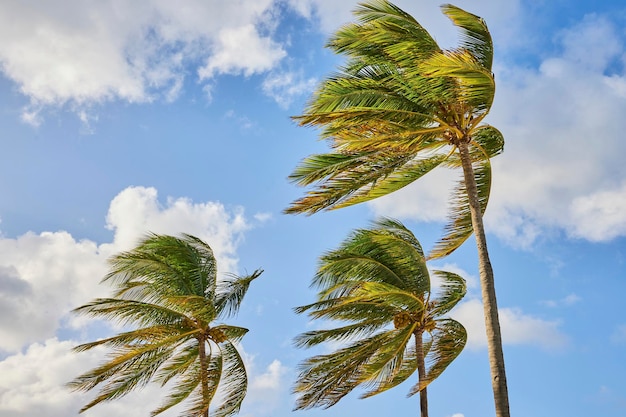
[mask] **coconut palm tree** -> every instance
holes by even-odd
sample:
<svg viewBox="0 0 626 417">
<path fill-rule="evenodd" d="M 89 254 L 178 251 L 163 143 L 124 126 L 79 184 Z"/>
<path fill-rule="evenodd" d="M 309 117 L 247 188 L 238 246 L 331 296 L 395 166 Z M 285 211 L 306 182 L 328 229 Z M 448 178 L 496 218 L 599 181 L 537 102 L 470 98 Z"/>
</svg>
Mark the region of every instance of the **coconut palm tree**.
<svg viewBox="0 0 626 417">
<path fill-rule="evenodd" d="M 388 1 L 378 0 L 362 4 L 355 12 L 358 22 L 345 25 L 330 38 L 327 46 L 348 59 L 340 71 L 322 82 L 302 115 L 294 118 L 302 125 L 321 128 L 321 138 L 326 139 L 331 147 L 330 153 L 314 155 L 303 160 L 289 178 L 300 186 L 316 186 L 284 211 L 287 213 L 314 213 L 321 210 L 345 207 L 389 194 L 415 181 L 437 167 L 462 168 L 463 176 L 454 189 L 449 220 L 443 235 L 427 257 L 436 258 L 450 254 L 474 232 L 478 249 L 480 278 L 487 334 L 489 358 L 497 417 L 509 417 L 508 396 L 492 266 L 489 259 L 482 217 L 488 203 L 491 181 L 490 159 L 503 151 L 504 138 L 497 129 L 482 122 L 492 106 L 495 90 L 495 81 L 491 70 L 493 54 L 492 40 L 484 20 L 455 6 L 445 4 L 441 9 L 461 31 L 461 45 L 455 49 L 442 50 L 426 30 L 411 16 Z"/>
<path fill-rule="evenodd" d="M 246 394 L 247 382 L 246 369 L 235 344 L 248 332 L 245 328 L 224 324 L 219 322 L 236 314 L 251 282 L 261 274 L 262 269 L 243 277 L 231 275 L 218 281 L 216 261 L 210 246 L 198 238 L 186 234 L 179 237 L 151 234 L 132 250 L 118 254 L 110 259 L 110 271 L 103 280 L 114 285 L 115 291 L 111 298 L 99 298 L 74 310 L 78 314 L 105 319 L 134 328 L 111 337 L 77 346 L 76 351 L 85 351 L 100 346 L 105 346 L 111 349 L 107 362 L 77 377 L 67 385 L 76 390 L 87 391 L 101 386 L 98 396 L 82 408 L 81 413 L 104 401 L 114 400 L 153 381 L 163 385 L 171 381 L 172 389 L 161 405 L 151 413 L 156 415 L 182 402 L 186 403 L 185 415 L 197 417 L 209 417 L 209 408 L 217 393 L 220 399 L 211 416 L 224 417 L 237 413 Z"/>
<path fill-rule="evenodd" d="M 310 331 L 297 337 L 296 344 L 300 347 L 310 347 L 325 342 L 347 342 L 346 346 L 332 353 L 312 357 L 302 363 L 294 391 L 299 394 L 296 410 L 320 406 L 327 408 L 333 405 L 359 385 L 371 387 L 361 398 L 368 397 L 383 392 L 405 381 L 417 370 L 418 378 L 408 395 L 420 392 L 421 417 L 428 417 L 427 387 L 460 353 L 466 343 L 466 332 L 461 324 L 443 316 L 459 302 L 466 292 L 465 281 L 458 275 L 444 271 L 433 271 L 442 284 L 437 295 L 433 291 L 422 248 L 414 235 L 399 222 L 391 219 L 381 219 L 370 229 L 357 230 L 336 249 L 323 255 L 312 285 L 320 289 L 316 303 L 297 308 L 298 313 L 306 312 L 315 319 L 329 319 L 343 322 L 341 326 L 333 329 Z"/>
</svg>

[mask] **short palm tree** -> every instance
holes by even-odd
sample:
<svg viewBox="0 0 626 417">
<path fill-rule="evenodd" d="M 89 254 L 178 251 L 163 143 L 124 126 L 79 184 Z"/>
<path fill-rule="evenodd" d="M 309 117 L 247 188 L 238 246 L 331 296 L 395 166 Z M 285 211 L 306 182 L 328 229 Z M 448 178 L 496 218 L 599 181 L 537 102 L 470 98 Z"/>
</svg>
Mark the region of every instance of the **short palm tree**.
<svg viewBox="0 0 626 417">
<path fill-rule="evenodd" d="M 439 294 L 433 294 L 429 273 L 421 247 L 414 235 L 399 222 L 391 219 L 381 219 L 370 229 L 356 230 L 338 249 L 323 255 L 312 285 L 320 289 L 317 302 L 295 309 L 299 313 L 308 312 L 314 319 L 327 319 L 344 322 L 342 326 L 327 330 L 310 331 L 297 337 L 296 344 L 301 347 L 309 347 L 331 341 L 348 342 L 346 346 L 332 353 L 313 357 L 303 362 L 294 390 L 299 396 L 296 408 L 330 407 L 359 385 L 371 387 L 362 397 L 368 397 L 385 391 L 407 380 L 417 370 L 419 378 L 408 394 L 420 393 L 421 417 L 427 417 L 427 387 L 460 353 L 466 343 L 466 332 L 461 324 L 449 318 L 442 317 L 459 302 L 466 292 L 465 280 L 451 272 L 433 271 L 442 283 Z"/>
<path fill-rule="evenodd" d="M 491 182 L 491 158 L 502 152 L 504 143 L 503 135 L 493 126 L 482 123 L 492 105 L 495 92 L 495 81 L 491 70 L 493 54 L 492 40 L 484 20 L 455 6 L 443 5 L 442 10 L 462 32 L 461 45 L 456 49 L 442 50 L 431 36 L 412 16 L 385 0 L 373 0 L 360 6 L 355 12 L 358 21 L 344 26 L 328 41 L 328 47 L 348 58 L 341 71 L 325 79 L 313 96 L 303 115 L 294 117 L 302 126 L 321 127 L 321 137 L 330 143 L 331 153 L 313 155 L 303 160 L 289 178 L 300 186 L 317 185 L 306 195 L 293 203 L 285 212 L 311 214 L 321 210 L 345 207 L 389 194 L 417 180 L 437 167 L 461 168 L 464 174 L 454 190 L 450 218 L 443 236 L 429 253 L 429 258 L 441 257 L 453 252 L 474 232 L 478 248 L 480 277 L 487 333 L 489 357 L 497 417 L 509 417 L 508 395 L 493 273 L 488 253 L 482 217 L 489 198 Z"/>
<path fill-rule="evenodd" d="M 77 346 L 76 351 L 85 351 L 102 345 L 112 349 L 107 362 L 79 376 L 68 384 L 72 389 L 87 391 L 101 386 L 99 393 L 94 399 L 82 408 L 82 412 L 104 401 L 114 400 L 153 381 L 163 385 L 172 380 L 172 391 L 151 415 L 156 415 L 184 401 L 188 404 L 184 416 L 209 417 L 209 408 L 217 393 L 220 399 L 219 404 L 211 415 L 217 417 L 229 416 L 237 413 L 246 394 L 247 378 L 244 364 L 235 344 L 247 333 L 247 329 L 216 322 L 232 316 L 237 312 L 250 283 L 262 273 L 260 269 L 250 275 L 241 277 L 232 275 L 225 279 L 217 279 L 216 261 L 210 246 L 190 234 L 177 237 L 162 235 L 149 235 L 132 250 L 116 255 L 109 260 L 110 271 L 103 280 L 114 285 L 115 291 L 111 298 L 99 298 L 73 311 L 79 314 L 111 320 L 134 328 L 111 337 Z"/>
</svg>

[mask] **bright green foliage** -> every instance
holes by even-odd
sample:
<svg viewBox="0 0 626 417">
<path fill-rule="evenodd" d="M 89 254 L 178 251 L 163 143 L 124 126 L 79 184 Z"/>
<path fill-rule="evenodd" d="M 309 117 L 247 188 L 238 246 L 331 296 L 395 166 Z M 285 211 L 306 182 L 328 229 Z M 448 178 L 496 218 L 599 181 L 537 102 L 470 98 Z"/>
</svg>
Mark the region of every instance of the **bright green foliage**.
<svg viewBox="0 0 626 417">
<path fill-rule="evenodd" d="M 330 407 L 359 385 L 368 389 L 362 397 L 372 396 L 404 382 L 418 369 L 420 358 L 425 365 L 425 377 L 414 385 L 409 394 L 417 393 L 438 377 L 462 350 L 466 341 L 466 332 L 461 324 L 451 319 L 442 317 L 455 306 L 466 292 L 465 282 L 459 275 L 443 271 L 433 272 L 442 284 L 434 294 L 421 246 L 412 233 L 396 220 L 381 219 L 371 229 L 358 229 L 335 250 L 323 255 L 312 285 L 319 289 L 318 302 L 295 309 L 297 313 L 308 313 L 313 319 L 326 319 L 342 322 L 340 326 L 332 329 L 311 331 L 297 337 L 296 346 L 308 348 L 324 342 L 341 342 L 346 346 L 332 353 L 313 357 L 302 363 L 294 391 L 299 394 L 296 408 Z M 415 342 L 420 342 L 425 337 L 421 356 Z"/>
<path fill-rule="evenodd" d="M 502 152 L 504 143 L 502 134 L 494 127 L 481 123 L 491 107 L 495 92 L 495 82 L 491 69 L 493 53 L 492 41 L 485 22 L 480 18 L 452 5 L 442 6 L 443 11 L 461 31 L 461 45 L 454 50 L 442 50 L 424 28 L 411 16 L 387 1 L 375 0 L 361 5 L 355 12 L 357 22 L 346 25 L 333 35 L 326 46 L 348 59 L 340 71 L 323 81 L 311 99 L 303 115 L 294 117 L 301 125 L 319 127 L 321 138 L 326 139 L 333 150 L 329 153 L 310 156 L 303 160 L 289 178 L 300 186 L 316 186 L 284 212 L 311 214 L 324 209 L 335 209 L 371 200 L 402 188 L 425 175 L 436 167 L 458 168 L 462 165 L 457 151 L 460 143 L 467 143 L 474 168 L 481 207 L 484 213 L 488 200 L 491 182 L 490 158 Z M 463 243 L 473 232 L 464 181 L 460 180 L 454 193 L 450 218 L 445 234 L 428 256 L 434 258 L 447 255 Z"/>
<path fill-rule="evenodd" d="M 152 415 L 156 415 L 186 400 L 187 405 L 182 416 L 208 416 L 209 407 L 217 392 L 221 402 L 212 412 L 211 416 L 222 417 L 236 414 L 246 393 L 247 379 L 244 365 L 235 345 L 246 333 L 247 329 L 220 323 L 224 319 L 236 314 L 250 283 L 263 272 L 259 269 L 249 276 L 239 277 L 232 275 L 222 281 L 217 279 L 216 261 L 210 247 L 198 238 L 188 235 L 177 237 L 162 235 L 150 235 L 131 251 L 118 254 L 110 259 L 110 272 L 103 280 L 113 285 L 115 290 L 111 298 L 99 298 L 74 310 L 75 313 L 108 320 L 135 328 L 108 338 L 78 346 L 74 349 L 79 352 L 103 345 L 111 349 L 106 362 L 74 379 L 67 385 L 76 390 L 87 391 L 100 386 L 100 391 L 94 400 L 83 407 L 82 412 L 103 401 L 114 400 L 152 381 L 163 385 L 171 381 L 173 389 Z"/>
</svg>

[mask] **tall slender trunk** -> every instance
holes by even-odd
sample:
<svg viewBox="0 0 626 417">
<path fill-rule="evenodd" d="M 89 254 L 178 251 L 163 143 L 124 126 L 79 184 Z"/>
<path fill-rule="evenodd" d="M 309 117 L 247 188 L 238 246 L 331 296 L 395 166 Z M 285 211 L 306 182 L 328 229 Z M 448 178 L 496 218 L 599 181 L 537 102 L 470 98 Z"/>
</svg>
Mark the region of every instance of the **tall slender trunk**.
<svg viewBox="0 0 626 417">
<path fill-rule="evenodd" d="M 199 357 L 201 369 L 200 371 L 201 385 L 202 395 L 203 401 L 208 401 L 209 396 L 208 377 L 208 358 L 206 352 L 206 342 L 203 337 L 198 338 L 199 348 Z M 206 409 L 203 412 L 203 417 L 209 417 L 209 405 L 205 404 Z"/>
<path fill-rule="evenodd" d="M 423 331 L 419 330 L 414 334 L 416 346 L 417 361 L 418 367 L 418 383 L 420 383 L 424 380 L 426 376 L 425 367 L 425 361 L 423 345 L 423 338 L 422 340 Z M 420 391 L 420 407 L 421 417 L 428 417 L 428 409 L 427 392 L 427 388 L 425 388 Z"/>
<path fill-rule="evenodd" d="M 473 230 L 475 237 L 478 251 L 479 263 L 479 271 L 484 312 L 487 338 L 488 351 L 496 413 L 497 417 L 510 417 L 508 394 L 503 352 L 495 289 L 494 276 L 489 257 L 475 178 L 467 142 L 462 140 L 458 145 L 463 169 L 466 188 L 470 207 Z"/>
</svg>

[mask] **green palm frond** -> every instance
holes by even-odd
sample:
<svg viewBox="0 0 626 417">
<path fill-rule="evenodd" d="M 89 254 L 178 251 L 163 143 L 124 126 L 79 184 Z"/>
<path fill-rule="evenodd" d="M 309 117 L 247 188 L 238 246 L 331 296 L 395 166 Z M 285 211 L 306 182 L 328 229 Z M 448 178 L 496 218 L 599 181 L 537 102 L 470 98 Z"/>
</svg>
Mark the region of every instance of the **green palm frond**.
<svg viewBox="0 0 626 417">
<path fill-rule="evenodd" d="M 449 220 L 445 227 L 445 235 L 436 242 L 432 250 L 428 255 L 428 259 L 435 259 L 447 256 L 449 254 L 464 243 L 473 233 L 473 228 L 469 203 L 465 182 L 461 179 L 457 184 L 453 194 Z M 474 172 L 482 215 L 485 212 L 489 198 L 491 183 L 491 165 L 489 160 L 485 160 L 481 163 L 474 164 Z"/>
<path fill-rule="evenodd" d="M 446 101 L 451 102 L 458 101 L 469 105 L 478 112 L 487 111 L 491 108 L 495 92 L 495 81 L 491 72 L 483 66 L 471 52 L 466 50 L 453 50 L 434 54 L 428 59 L 420 63 L 419 68 L 420 73 L 427 77 L 434 77 L 440 79 L 450 77 L 457 82 L 457 88 L 429 89 L 430 93 L 445 97 Z"/>
<path fill-rule="evenodd" d="M 187 399 L 197 391 L 201 383 L 200 372 L 200 363 L 198 360 L 197 350 L 193 359 L 191 359 L 191 353 L 189 356 L 189 363 L 185 363 L 186 367 L 185 372 L 182 372 L 181 377 L 177 379 L 172 389 L 165 398 L 161 406 L 150 413 L 151 416 L 155 416 L 179 404 Z"/>
<path fill-rule="evenodd" d="M 383 388 L 403 381 L 396 381 L 401 377 L 409 378 L 410 374 L 403 372 L 404 356 L 418 327 L 418 323 L 413 323 L 403 328 L 388 332 L 388 338 L 379 348 L 375 355 L 364 365 L 362 378 L 365 387 L 371 386 L 374 388 L 360 396 L 366 398 L 383 391 Z"/>
<path fill-rule="evenodd" d="M 299 373 L 293 393 L 299 394 L 295 409 L 306 409 L 316 407 L 328 408 L 336 403 L 362 382 L 363 367 L 390 336 L 385 332 L 354 342 L 349 346 L 327 355 L 318 355 L 304 361 L 299 368 Z"/>
<path fill-rule="evenodd" d="M 429 385 L 433 381 L 444 371 L 461 352 L 466 344 L 467 336 L 465 328 L 457 321 L 450 319 L 438 319 L 436 329 L 431 333 L 432 341 L 430 349 L 426 358 L 426 377 L 412 388 L 409 395 L 413 395 Z"/>
<path fill-rule="evenodd" d="M 223 381 L 221 381 L 222 389 L 222 401 L 218 408 L 214 411 L 213 417 L 225 417 L 230 416 L 238 412 L 240 408 L 247 391 L 248 382 L 244 363 L 239 353 L 234 345 L 228 341 L 220 344 L 220 348 L 224 361 Z"/>
<path fill-rule="evenodd" d="M 375 332 L 382 329 L 389 324 L 390 318 L 385 316 L 376 315 L 372 314 L 371 318 L 363 320 L 357 323 L 337 328 L 331 329 L 310 331 L 298 335 L 294 340 L 295 346 L 301 348 L 308 348 L 322 343 L 334 341 L 335 342 L 347 342 L 357 338 L 370 336 Z"/>
<path fill-rule="evenodd" d="M 231 273 L 227 279 L 219 283 L 215 303 L 217 314 L 222 318 L 226 318 L 231 317 L 237 313 L 244 297 L 247 292 L 252 281 L 260 276 L 264 270 L 255 270 L 250 276 L 239 277 Z"/>
<path fill-rule="evenodd" d="M 442 5 L 442 11 L 451 19 L 454 24 L 462 30 L 462 36 L 461 43 L 462 47 L 468 50 L 487 70 L 491 70 L 493 58 L 493 45 L 491 36 L 484 20 L 478 16 L 472 14 L 450 4 Z"/>
<path fill-rule="evenodd" d="M 151 413 L 157 415 L 180 403 L 187 404 L 183 415 L 202 416 L 207 412 L 218 391 L 227 397 L 216 410 L 215 416 L 226 417 L 238 410 L 247 384 L 244 365 L 231 342 L 239 342 L 248 330 L 241 327 L 213 323 L 214 319 L 229 317 L 236 312 L 251 282 L 261 274 L 263 270 L 256 270 L 252 275 L 244 277 L 231 277 L 223 282 L 217 282 L 217 266 L 212 250 L 205 242 L 191 235 L 178 237 L 150 234 L 132 250 L 118 254 L 110 259 L 110 269 L 104 280 L 114 286 L 114 297 L 100 298 L 75 309 L 74 313 L 110 320 L 134 329 L 100 340 L 79 345 L 74 350 L 85 351 L 102 345 L 111 349 L 107 362 L 75 378 L 68 386 L 76 390 L 86 391 L 99 387 L 100 391 L 94 399 L 82 408 L 82 412 L 104 401 L 114 400 L 153 381 L 163 385 L 174 381 L 174 386 L 161 405 Z"/>
<path fill-rule="evenodd" d="M 182 313 L 168 306 L 163 306 L 134 300 L 111 298 L 99 298 L 73 310 L 72 313 L 83 315 L 109 320 L 121 325 L 135 324 L 143 326 L 147 326 L 155 324 L 185 324 L 190 325 L 189 317 Z"/>
<path fill-rule="evenodd" d="M 431 308 L 431 314 L 437 316 L 441 316 L 447 313 L 465 296 L 467 288 L 465 280 L 457 274 L 447 271 L 435 270 L 431 272 L 441 281 L 441 288 L 434 298 L 433 305 Z"/>
</svg>

